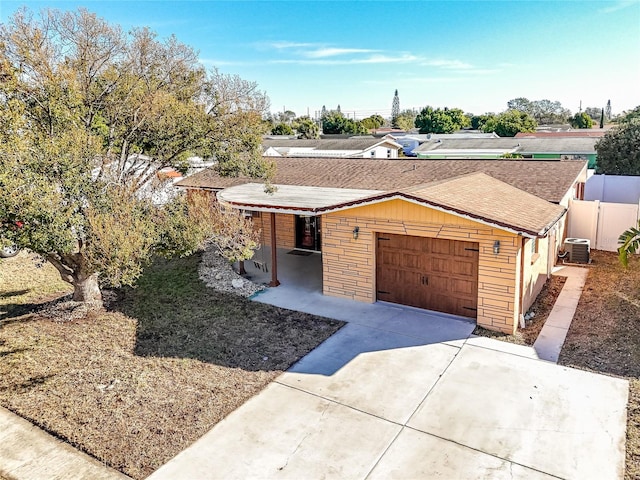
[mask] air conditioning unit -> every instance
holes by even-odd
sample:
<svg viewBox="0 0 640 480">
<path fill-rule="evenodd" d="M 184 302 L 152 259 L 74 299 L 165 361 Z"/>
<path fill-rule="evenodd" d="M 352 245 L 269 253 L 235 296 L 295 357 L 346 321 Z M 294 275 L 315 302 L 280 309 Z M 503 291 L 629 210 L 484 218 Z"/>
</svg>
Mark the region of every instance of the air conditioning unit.
<svg viewBox="0 0 640 480">
<path fill-rule="evenodd" d="M 566 260 L 571 263 L 589 263 L 590 259 L 590 239 L 570 238 L 566 238 L 564 244 L 564 249 L 567 253 Z"/>
</svg>

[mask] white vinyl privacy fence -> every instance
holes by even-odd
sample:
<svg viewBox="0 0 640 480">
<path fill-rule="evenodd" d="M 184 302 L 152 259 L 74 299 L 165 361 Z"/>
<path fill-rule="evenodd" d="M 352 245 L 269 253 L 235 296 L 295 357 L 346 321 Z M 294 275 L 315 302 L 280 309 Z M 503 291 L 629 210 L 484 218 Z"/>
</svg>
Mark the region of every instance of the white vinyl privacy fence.
<svg viewBox="0 0 640 480">
<path fill-rule="evenodd" d="M 608 251 L 617 251 L 619 236 L 627 229 L 638 224 L 639 214 L 639 204 L 612 203 L 608 202 L 572 200 L 569 205 L 567 237 L 589 239 L 591 248 Z"/>
</svg>

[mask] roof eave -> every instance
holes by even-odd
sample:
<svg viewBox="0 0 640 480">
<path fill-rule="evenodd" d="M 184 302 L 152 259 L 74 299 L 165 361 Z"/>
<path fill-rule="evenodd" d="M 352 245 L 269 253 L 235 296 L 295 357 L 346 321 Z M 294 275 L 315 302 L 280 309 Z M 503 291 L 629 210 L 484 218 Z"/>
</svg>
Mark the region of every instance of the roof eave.
<svg viewBox="0 0 640 480">
<path fill-rule="evenodd" d="M 222 199 L 219 199 L 219 203 L 222 205 L 228 206 L 236 209 L 262 212 L 267 213 L 271 213 L 292 214 L 299 215 L 318 216 L 318 208 L 308 208 L 284 205 L 280 206 L 265 206 L 261 204 L 254 204 L 246 202 L 235 202 Z"/>
<path fill-rule="evenodd" d="M 484 224 L 493 228 L 498 228 L 515 234 L 524 236 L 528 238 L 536 238 L 546 236 L 549 229 L 564 215 L 564 211 L 549 227 L 537 232 L 533 230 L 523 228 L 494 220 L 440 204 L 400 192 L 392 192 L 379 195 L 365 199 L 348 202 L 332 206 L 317 209 L 316 213 L 319 214 L 331 213 L 355 207 L 370 205 L 390 200 L 399 199 L 423 206 L 428 206 L 432 209 Z"/>
</svg>

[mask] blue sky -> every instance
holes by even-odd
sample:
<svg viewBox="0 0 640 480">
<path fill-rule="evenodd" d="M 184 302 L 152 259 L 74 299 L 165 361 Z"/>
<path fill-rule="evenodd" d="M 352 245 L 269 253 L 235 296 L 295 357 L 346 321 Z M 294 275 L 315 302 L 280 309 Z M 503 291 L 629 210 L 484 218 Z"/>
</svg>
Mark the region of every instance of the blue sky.
<svg viewBox="0 0 640 480">
<path fill-rule="evenodd" d="M 640 105 L 640 1 L 429 1 L 179 1 L 15 1 L 0 0 L 0 19 L 3 23 L 22 4 L 34 10 L 45 8 L 72 10 L 81 6 L 126 29 L 146 25 L 163 37 L 175 34 L 179 40 L 197 49 L 204 64 L 258 83 L 271 99 L 271 111 L 293 110 L 297 115 L 314 114 L 325 104 L 328 110 L 340 105 L 343 112 L 351 116 L 390 115 L 394 91 L 398 88 L 401 108 L 456 107 L 475 114 L 504 111 L 508 100 L 518 97 L 557 100 L 574 113 L 580 107 L 604 107 L 610 98 L 614 114 Z"/>
</svg>

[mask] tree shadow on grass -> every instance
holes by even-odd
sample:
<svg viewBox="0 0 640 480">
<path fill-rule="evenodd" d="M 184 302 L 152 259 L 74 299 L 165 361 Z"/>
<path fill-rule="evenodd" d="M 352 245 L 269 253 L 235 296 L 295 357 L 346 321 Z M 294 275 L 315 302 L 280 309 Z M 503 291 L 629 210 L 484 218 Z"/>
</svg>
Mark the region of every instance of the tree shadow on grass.
<svg viewBox="0 0 640 480">
<path fill-rule="evenodd" d="M 70 298 L 70 295 L 60 294 L 53 294 L 42 298 L 37 301 L 29 303 L 20 303 L 0 305 L 0 325 L 21 322 L 36 320 L 39 314 L 50 309 L 57 304 Z"/>
<path fill-rule="evenodd" d="M 30 289 L 24 289 L 20 290 L 17 290 L 5 292 L 0 293 L 0 299 L 9 298 L 17 296 L 25 295 L 31 291 Z"/>
<path fill-rule="evenodd" d="M 2 357 L 7 357 L 14 354 L 18 353 L 22 353 L 27 351 L 30 349 L 24 348 L 16 348 L 12 350 L 2 351 L 0 351 L 0 359 L 4 358 Z M 1 342 L 0 345 L 1 345 L 5 342 Z"/>
<path fill-rule="evenodd" d="M 138 323 L 135 353 L 141 356 L 189 358 L 223 366 L 253 371 L 285 370 L 335 332 L 342 326 L 342 322 L 262 304 L 231 294 L 222 293 L 207 287 L 198 277 L 198 268 L 201 258 L 200 253 L 186 258 L 170 260 L 159 259 L 147 269 L 135 289 L 127 288 L 119 291 L 118 299 L 108 307 L 136 319 Z"/>
<path fill-rule="evenodd" d="M 12 394 L 22 394 L 27 392 L 32 389 L 40 386 L 46 383 L 46 381 L 56 376 L 54 375 L 44 375 L 42 376 L 31 377 L 21 383 L 13 383 L 7 386 L 0 386 L 0 393 L 8 392 Z"/>
</svg>

